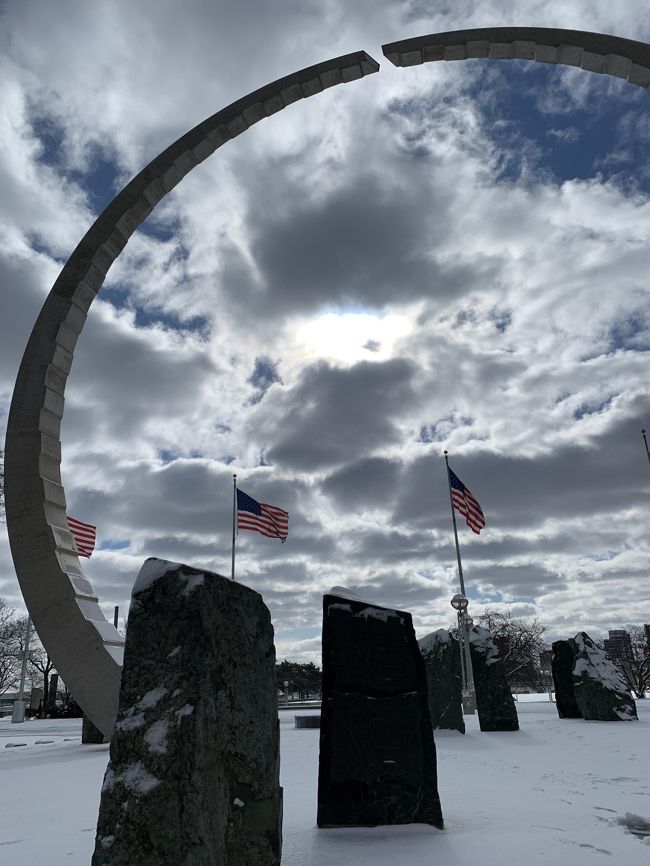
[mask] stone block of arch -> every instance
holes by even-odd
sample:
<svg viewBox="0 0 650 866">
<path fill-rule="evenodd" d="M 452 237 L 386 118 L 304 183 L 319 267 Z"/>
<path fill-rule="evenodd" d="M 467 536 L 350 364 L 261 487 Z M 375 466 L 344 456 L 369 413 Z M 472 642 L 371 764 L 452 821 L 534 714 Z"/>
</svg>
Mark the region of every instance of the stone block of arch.
<svg viewBox="0 0 650 866">
<path fill-rule="evenodd" d="M 642 87 L 650 87 L 650 45 L 619 37 L 583 31 L 533 27 L 493 27 L 437 33 L 393 42 L 382 46 L 383 53 L 395 66 L 406 67 L 436 61 L 451 61 L 482 58 L 500 60 L 518 59 L 579 67 L 583 70 L 615 76 Z"/>
</svg>

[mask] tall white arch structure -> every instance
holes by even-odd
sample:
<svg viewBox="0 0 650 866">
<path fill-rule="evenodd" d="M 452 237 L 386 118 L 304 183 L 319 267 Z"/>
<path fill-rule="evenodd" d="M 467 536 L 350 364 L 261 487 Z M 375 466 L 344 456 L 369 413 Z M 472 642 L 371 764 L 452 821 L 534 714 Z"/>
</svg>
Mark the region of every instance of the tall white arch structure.
<svg viewBox="0 0 650 866">
<path fill-rule="evenodd" d="M 25 602 L 42 641 L 66 683 L 90 719 L 106 736 L 110 736 L 117 709 L 123 640 L 103 615 L 93 588 L 84 573 L 67 526 L 65 493 L 60 476 L 61 447 L 60 436 L 66 381 L 72 365 L 75 345 L 90 307 L 110 267 L 135 231 L 156 205 L 192 169 L 220 147 L 252 125 L 300 99 L 312 96 L 333 85 L 354 81 L 378 71 L 379 65 L 363 50 L 308 67 L 249 94 L 196 126 L 155 158 L 116 197 L 94 223 L 70 257 L 53 286 L 38 317 L 21 362 L 11 403 L 5 446 L 5 490 L 7 525 L 14 564 Z M 382 46 L 385 56 L 397 66 L 409 66 L 436 60 L 455 60 L 471 58 L 524 59 L 571 65 L 616 76 L 643 87 L 650 86 L 650 45 L 601 34 L 543 28 L 485 28 L 429 35 Z"/>
</svg>

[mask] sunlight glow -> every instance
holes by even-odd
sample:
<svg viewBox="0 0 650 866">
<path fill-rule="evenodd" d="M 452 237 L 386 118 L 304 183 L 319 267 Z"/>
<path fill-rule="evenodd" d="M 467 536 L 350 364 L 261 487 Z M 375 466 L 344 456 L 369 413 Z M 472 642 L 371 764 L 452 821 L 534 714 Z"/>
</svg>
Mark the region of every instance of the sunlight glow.
<svg viewBox="0 0 650 866">
<path fill-rule="evenodd" d="M 345 312 L 343 313 L 328 313 L 317 318 L 302 322 L 293 330 L 298 351 L 308 360 L 319 358 L 333 360 L 345 364 L 353 364 L 362 360 L 375 361 L 384 361 L 392 357 L 397 341 L 411 332 L 414 327 L 407 317 L 396 314 L 380 315 L 369 313 Z"/>
</svg>

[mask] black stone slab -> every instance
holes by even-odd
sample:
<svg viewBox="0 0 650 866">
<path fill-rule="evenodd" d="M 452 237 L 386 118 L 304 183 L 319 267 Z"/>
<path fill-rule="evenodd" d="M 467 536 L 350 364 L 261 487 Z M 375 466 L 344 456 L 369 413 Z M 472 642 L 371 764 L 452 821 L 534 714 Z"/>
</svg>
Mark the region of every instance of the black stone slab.
<svg viewBox="0 0 650 866">
<path fill-rule="evenodd" d="M 323 600 L 323 666 L 317 823 L 319 827 L 367 826 L 426 822 L 442 829 L 443 821 L 437 786 L 436 754 L 427 697 L 424 663 L 417 644 L 410 614 L 385 608 L 333 591 Z"/>
<path fill-rule="evenodd" d="M 552 674 L 554 686 L 556 707 L 559 718 L 582 718 L 582 714 L 578 705 L 574 691 L 573 669 L 575 661 L 575 643 L 572 639 L 553 642 L 552 647 Z"/>
<path fill-rule="evenodd" d="M 465 734 L 465 726 L 462 708 L 462 681 L 460 647 L 459 642 L 446 629 L 440 629 L 424 637 L 418 642 L 425 664 L 429 706 L 433 729 L 455 730 Z"/>
<path fill-rule="evenodd" d="M 269 612 L 258 592 L 224 577 L 177 563 L 148 559 L 135 584 L 129 616 L 118 714 L 110 745 L 110 759 L 102 790 L 93 866 L 216 866 L 280 866 L 282 793 L 279 783 L 279 729 L 273 631 Z"/>
<path fill-rule="evenodd" d="M 638 720 L 635 701 L 632 697 L 627 681 L 623 673 L 603 650 L 598 648 L 586 632 L 579 632 L 574 638 L 576 653 L 573 671 L 574 693 L 579 708 L 585 720 L 610 721 Z"/>
<path fill-rule="evenodd" d="M 484 732 L 503 731 L 515 731 L 519 729 L 516 706 L 506 679 L 503 662 L 488 630 L 479 626 L 474 626 L 470 631 L 470 652 L 473 670 L 480 730 Z"/>
</svg>

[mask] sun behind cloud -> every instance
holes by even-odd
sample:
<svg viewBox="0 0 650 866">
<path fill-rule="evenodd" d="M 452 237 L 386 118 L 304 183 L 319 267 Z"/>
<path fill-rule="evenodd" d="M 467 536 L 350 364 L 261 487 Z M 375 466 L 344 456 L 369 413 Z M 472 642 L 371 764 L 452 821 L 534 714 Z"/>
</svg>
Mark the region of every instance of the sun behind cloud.
<svg viewBox="0 0 650 866">
<path fill-rule="evenodd" d="M 396 343 L 411 332 L 414 326 L 408 315 L 392 313 L 384 315 L 379 313 L 342 311 L 327 313 L 314 318 L 303 320 L 294 328 L 295 351 L 306 361 L 318 359 L 326 359 L 345 365 L 350 365 L 362 360 L 371 361 L 385 361 L 394 356 Z"/>
</svg>

